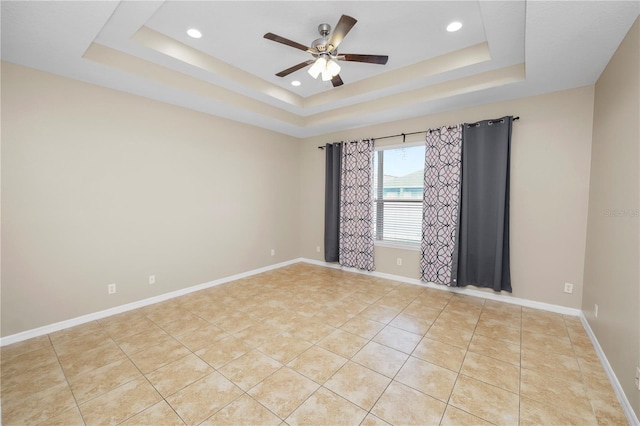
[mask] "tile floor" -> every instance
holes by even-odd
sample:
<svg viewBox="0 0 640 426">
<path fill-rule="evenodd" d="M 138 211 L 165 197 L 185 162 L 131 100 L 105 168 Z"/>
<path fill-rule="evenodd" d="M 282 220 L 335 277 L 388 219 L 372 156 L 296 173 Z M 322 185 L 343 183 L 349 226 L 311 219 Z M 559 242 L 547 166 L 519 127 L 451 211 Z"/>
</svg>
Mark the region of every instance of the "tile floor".
<svg viewBox="0 0 640 426">
<path fill-rule="evenodd" d="M 5 426 L 36 424 L 59 425 L 161 425 L 268 424 L 377 425 L 395 424 L 436 425 L 494 424 L 499 425 L 628 424 L 586 333 L 577 318 L 300 263 L 2 348 L 1 373 L 2 422 Z"/>
</svg>

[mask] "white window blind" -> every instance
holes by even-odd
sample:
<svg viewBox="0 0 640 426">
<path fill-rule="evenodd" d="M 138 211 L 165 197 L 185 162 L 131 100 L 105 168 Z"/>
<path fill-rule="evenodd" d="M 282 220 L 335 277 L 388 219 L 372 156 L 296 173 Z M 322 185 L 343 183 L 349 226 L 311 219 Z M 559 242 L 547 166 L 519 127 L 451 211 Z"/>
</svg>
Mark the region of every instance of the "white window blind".
<svg viewBox="0 0 640 426">
<path fill-rule="evenodd" d="M 423 142 L 418 145 L 412 145 L 396 147 L 385 147 L 377 148 L 374 157 L 373 201 L 374 231 L 374 237 L 377 242 L 384 242 L 392 244 L 419 247 L 421 238 L 425 146 Z"/>
</svg>

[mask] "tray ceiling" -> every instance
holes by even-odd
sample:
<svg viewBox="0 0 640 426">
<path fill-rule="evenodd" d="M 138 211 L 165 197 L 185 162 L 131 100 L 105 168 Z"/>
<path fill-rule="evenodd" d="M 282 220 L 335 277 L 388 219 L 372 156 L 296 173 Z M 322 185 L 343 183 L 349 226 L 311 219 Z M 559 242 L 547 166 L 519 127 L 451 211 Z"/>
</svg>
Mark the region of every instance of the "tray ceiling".
<svg viewBox="0 0 640 426">
<path fill-rule="evenodd" d="M 640 2 L 481 1 L 360 1 L 348 2 L 300 1 L 296 2 L 196 1 L 49 2 L 2 1 L 2 59 L 7 61 L 247 123 L 299 137 L 304 137 L 394 120 L 587 85 L 595 82 L 640 11 Z M 263 38 L 264 33 L 271 32 L 308 46 L 318 36 L 317 27 L 323 22 L 334 26 L 343 13 L 359 20 L 340 46 L 340 52 L 389 55 L 387 66 L 340 61 L 343 86 L 333 88 L 330 83 L 313 79 L 304 68 L 280 79 L 275 73 L 311 58 L 308 53 Z M 452 20 L 464 23 L 461 30 L 450 34 L 445 28 Z M 188 28 L 197 28 L 204 36 L 196 40 L 185 34 Z M 290 85 L 295 79 L 302 83 L 297 87 Z"/>
</svg>

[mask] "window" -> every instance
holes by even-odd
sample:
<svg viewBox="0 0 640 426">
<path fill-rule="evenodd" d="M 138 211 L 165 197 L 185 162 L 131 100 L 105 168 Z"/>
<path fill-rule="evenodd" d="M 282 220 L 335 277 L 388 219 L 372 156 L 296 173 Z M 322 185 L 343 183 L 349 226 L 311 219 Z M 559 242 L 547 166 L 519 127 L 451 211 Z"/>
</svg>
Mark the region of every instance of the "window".
<svg viewBox="0 0 640 426">
<path fill-rule="evenodd" d="M 424 142 L 419 145 L 404 145 L 400 147 L 382 147 L 376 150 L 374 157 L 373 195 L 374 237 L 376 243 L 384 242 L 394 245 L 401 245 L 419 247 L 421 240 L 423 190 L 425 152 Z"/>
</svg>

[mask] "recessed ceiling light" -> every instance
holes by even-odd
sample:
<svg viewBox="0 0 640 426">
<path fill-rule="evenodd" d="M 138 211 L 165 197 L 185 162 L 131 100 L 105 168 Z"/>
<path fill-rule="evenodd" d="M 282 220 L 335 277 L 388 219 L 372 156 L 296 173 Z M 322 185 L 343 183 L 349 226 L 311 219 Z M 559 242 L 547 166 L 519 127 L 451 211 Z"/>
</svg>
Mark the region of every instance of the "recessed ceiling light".
<svg viewBox="0 0 640 426">
<path fill-rule="evenodd" d="M 291 85 L 296 87 L 301 85 L 301 82 L 296 80 L 294 81 L 293 82 L 292 80 Z"/>
<path fill-rule="evenodd" d="M 446 29 L 447 29 L 448 32 L 455 32 L 462 28 L 462 23 L 458 22 L 459 21 L 454 21 L 449 24 Z"/>
<path fill-rule="evenodd" d="M 191 28 L 187 30 L 187 33 L 190 37 L 198 39 L 202 37 L 202 33 L 198 30 L 194 28 Z"/>
</svg>

